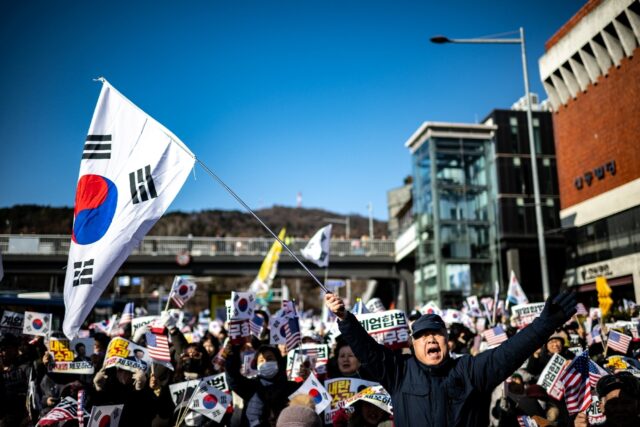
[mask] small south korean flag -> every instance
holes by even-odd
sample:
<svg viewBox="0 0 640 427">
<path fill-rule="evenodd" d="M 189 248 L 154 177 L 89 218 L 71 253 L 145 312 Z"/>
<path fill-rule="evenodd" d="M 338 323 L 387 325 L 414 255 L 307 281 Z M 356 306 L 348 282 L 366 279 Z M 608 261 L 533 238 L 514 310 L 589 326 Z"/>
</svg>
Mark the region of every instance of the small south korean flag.
<svg viewBox="0 0 640 427">
<path fill-rule="evenodd" d="M 243 320 L 252 319 L 253 317 L 255 306 L 255 296 L 253 292 L 238 292 L 232 291 L 231 299 L 232 301 L 232 307 L 231 320 Z"/>
<path fill-rule="evenodd" d="M 270 344 L 275 345 L 279 345 L 281 344 L 286 345 L 286 339 L 287 335 L 285 326 L 288 325 L 289 318 L 284 315 L 283 310 L 279 310 L 278 312 L 271 317 L 269 322 L 270 338 Z"/>
<path fill-rule="evenodd" d="M 313 373 L 310 374 L 306 381 L 299 387 L 297 391 L 293 393 L 289 396 L 289 400 L 298 395 L 309 395 L 315 404 L 315 410 L 318 415 L 327 408 L 331 402 L 331 398 L 327 391 Z"/>
<path fill-rule="evenodd" d="M 118 427 L 123 408 L 123 404 L 118 405 L 93 406 L 92 410 L 88 427 L 100 427 L 109 426 Z"/>
<path fill-rule="evenodd" d="M 189 407 L 195 411 L 200 413 L 218 423 L 220 422 L 226 413 L 227 409 L 232 402 L 232 396 L 219 390 L 215 387 L 209 385 L 203 382 L 202 381 Z"/>
<path fill-rule="evenodd" d="M 52 314 L 48 313 L 43 313 L 26 311 L 25 314 L 23 326 L 23 334 L 27 335 L 46 336 L 50 334 L 51 330 L 52 318 Z"/>
</svg>

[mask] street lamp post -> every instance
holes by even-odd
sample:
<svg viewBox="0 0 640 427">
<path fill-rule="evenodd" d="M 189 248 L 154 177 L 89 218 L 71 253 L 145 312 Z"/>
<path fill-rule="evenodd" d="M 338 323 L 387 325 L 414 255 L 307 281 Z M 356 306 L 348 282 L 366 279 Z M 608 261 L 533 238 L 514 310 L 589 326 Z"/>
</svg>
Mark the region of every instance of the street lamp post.
<svg viewBox="0 0 640 427">
<path fill-rule="evenodd" d="M 544 237 L 544 228 L 541 207 L 541 202 L 537 166 L 537 161 L 532 121 L 531 98 L 530 96 L 526 54 L 524 28 L 519 28 L 520 38 L 484 38 L 462 39 L 450 39 L 444 36 L 436 36 L 431 38 L 432 42 L 438 44 L 450 43 L 471 44 L 519 44 L 521 47 L 524 85 L 527 103 L 527 124 L 532 167 L 532 173 L 535 207 L 537 234 L 539 247 L 540 265 L 543 293 L 545 300 L 549 297 L 550 293 L 547 264 L 546 249 Z"/>
</svg>

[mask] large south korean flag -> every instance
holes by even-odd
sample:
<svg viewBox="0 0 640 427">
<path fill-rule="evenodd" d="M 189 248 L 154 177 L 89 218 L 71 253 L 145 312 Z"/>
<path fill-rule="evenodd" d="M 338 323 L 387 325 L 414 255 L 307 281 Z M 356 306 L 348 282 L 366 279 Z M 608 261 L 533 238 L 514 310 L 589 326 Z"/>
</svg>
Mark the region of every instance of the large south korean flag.
<svg viewBox="0 0 640 427">
<path fill-rule="evenodd" d="M 136 106 L 102 78 L 103 85 L 84 146 L 76 192 L 73 230 L 66 273 L 64 295 L 66 309 L 63 330 L 68 339 L 75 338 L 81 326 L 98 299 L 124 261 L 169 206 L 183 185 L 195 163 L 195 156 L 175 135 Z"/>
</svg>

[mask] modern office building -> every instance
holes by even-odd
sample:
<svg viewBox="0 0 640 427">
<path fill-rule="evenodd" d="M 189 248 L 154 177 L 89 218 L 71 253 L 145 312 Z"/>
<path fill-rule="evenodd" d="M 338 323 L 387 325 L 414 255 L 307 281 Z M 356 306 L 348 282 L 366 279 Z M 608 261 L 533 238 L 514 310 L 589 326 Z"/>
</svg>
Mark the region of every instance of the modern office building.
<svg viewBox="0 0 640 427">
<path fill-rule="evenodd" d="M 546 43 L 546 51 L 539 61 L 541 78 L 552 105 L 560 196 L 560 216 L 569 247 L 565 280 L 568 285 L 576 286 L 584 299 L 595 298 L 594 285 L 596 276 L 605 276 L 612 287 L 614 298 L 640 298 L 640 53 L 640 2 L 636 0 L 591 0 Z"/>
<path fill-rule="evenodd" d="M 530 149 L 526 111 L 522 111 L 526 106 L 521 99 L 508 110 L 495 109 L 489 114 L 482 123 L 496 126 L 490 167 L 494 174 L 492 190 L 492 200 L 495 204 L 496 214 L 498 264 L 502 289 L 509 283 L 510 271 L 515 272 L 525 292 L 531 301 L 541 301 L 543 297 L 536 220 Z M 549 278 L 551 292 L 555 292 L 560 286 L 565 272 L 565 246 L 559 219 L 559 195 L 551 113 L 547 112 L 536 102 L 537 96 L 533 94 L 532 123 L 537 164 Z"/>
<path fill-rule="evenodd" d="M 443 305 L 456 304 L 465 295 L 491 293 L 497 274 L 494 210 L 491 199 L 492 174 L 489 165 L 491 157 L 493 139 L 496 126 L 490 125 L 425 122 L 404 144 L 412 154 L 413 173 L 412 204 L 414 224 L 396 239 L 405 255 L 408 248 L 415 247 L 414 303 L 418 305 L 433 299 Z"/>
</svg>

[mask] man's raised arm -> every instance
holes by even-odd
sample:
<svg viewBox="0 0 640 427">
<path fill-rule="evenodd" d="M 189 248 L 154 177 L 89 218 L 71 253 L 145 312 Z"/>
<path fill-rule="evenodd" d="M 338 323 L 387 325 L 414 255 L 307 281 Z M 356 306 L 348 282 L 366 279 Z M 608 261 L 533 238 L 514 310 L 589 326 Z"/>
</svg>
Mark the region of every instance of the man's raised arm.
<svg viewBox="0 0 640 427">
<path fill-rule="evenodd" d="M 555 329 L 563 325 L 576 311 L 576 298 L 574 292 L 566 291 L 553 298 L 549 298 L 540 316 L 524 329 L 494 349 L 483 352 L 472 359 L 472 381 L 479 390 L 491 390 L 507 378 L 525 362 L 535 351 L 543 345 Z"/>
<path fill-rule="evenodd" d="M 343 300 L 334 294 L 329 293 L 325 295 L 325 304 L 339 319 L 338 325 L 341 332 L 356 357 L 370 376 L 384 386 L 388 392 L 392 392 L 395 386 L 395 382 L 402 366 L 402 362 L 401 358 L 396 356 L 393 351 L 376 342 L 365 330 L 354 315 L 346 310 Z"/>
</svg>

